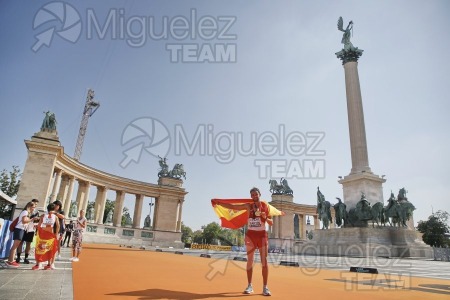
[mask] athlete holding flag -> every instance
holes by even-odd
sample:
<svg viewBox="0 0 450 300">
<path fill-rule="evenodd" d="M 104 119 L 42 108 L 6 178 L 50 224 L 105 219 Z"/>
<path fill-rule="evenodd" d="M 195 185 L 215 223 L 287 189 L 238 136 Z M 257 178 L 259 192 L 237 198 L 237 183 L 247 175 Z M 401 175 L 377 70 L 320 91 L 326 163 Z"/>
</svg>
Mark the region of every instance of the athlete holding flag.
<svg viewBox="0 0 450 300">
<path fill-rule="evenodd" d="M 268 252 L 268 237 L 266 229 L 266 223 L 272 226 L 273 222 L 271 216 L 278 215 L 283 215 L 283 213 L 267 203 L 260 200 L 261 193 L 259 189 L 255 187 L 250 190 L 251 200 L 243 199 L 226 200 L 224 199 L 212 199 L 211 201 L 215 211 L 221 219 L 223 227 L 234 228 L 245 225 L 243 221 L 245 217 L 247 228 L 247 232 L 245 237 L 245 241 L 247 253 L 247 275 L 248 285 L 244 292 L 245 294 L 249 294 L 253 293 L 252 279 L 253 271 L 254 254 L 256 249 L 259 249 L 262 266 L 263 288 L 263 296 L 272 296 L 267 284 L 268 280 L 268 264 L 267 260 Z M 233 210 L 233 213 L 228 212 L 223 209 Z M 233 220 L 241 220 L 234 223 Z"/>
</svg>

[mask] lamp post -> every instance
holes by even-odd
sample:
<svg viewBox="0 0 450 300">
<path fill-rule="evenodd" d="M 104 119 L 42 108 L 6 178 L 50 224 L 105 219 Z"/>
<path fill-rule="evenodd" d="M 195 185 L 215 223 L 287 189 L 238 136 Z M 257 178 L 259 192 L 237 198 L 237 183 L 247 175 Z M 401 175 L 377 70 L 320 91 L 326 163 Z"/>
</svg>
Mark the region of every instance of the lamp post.
<svg viewBox="0 0 450 300">
<path fill-rule="evenodd" d="M 151 230 L 152 228 L 152 214 L 151 216 L 152 210 L 152 206 L 154 205 L 153 200 L 153 198 L 151 198 L 151 202 L 149 204 L 150 210 L 149 215 L 150 221 L 150 225 L 149 223 Z"/>
</svg>

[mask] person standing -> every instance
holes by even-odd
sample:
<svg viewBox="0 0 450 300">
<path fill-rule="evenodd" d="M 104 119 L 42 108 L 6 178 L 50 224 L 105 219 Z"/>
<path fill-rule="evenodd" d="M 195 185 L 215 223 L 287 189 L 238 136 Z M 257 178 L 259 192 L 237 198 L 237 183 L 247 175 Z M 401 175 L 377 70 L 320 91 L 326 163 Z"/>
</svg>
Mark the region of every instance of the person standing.
<svg viewBox="0 0 450 300">
<path fill-rule="evenodd" d="M 267 204 L 259 200 L 261 195 L 259 188 L 254 187 L 250 190 L 250 194 L 253 201 L 252 203 L 237 204 L 225 203 L 220 203 L 221 206 L 225 208 L 237 210 L 247 210 L 248 217 L 247 228 L 245 239 L 247 254 L 247 266 L 246 268 L 248 284 L 247 288 L 244 290 L 244 294 L 249 294 L 253 293 L 252 278 L 253 273 L 254 255 L 257 248 L 259 250 L 262 266 L 263 288 L 263 296 L 271 296 L 271 293 L 267 285 L 268 281 L 268 264 L 267 260 L 268 252 L 268 237 L 266 229 L 266 223 L 272 226 L 273 222 L 269 214 L 269 210 Z"/>
<path fill-rule="evenodd" d="M 80 214 L 75 223 L 72 241 L 72 248 L 73 256 L 70 260 L 74 262 L 78 262 L 79 260 L 79 256 L 81 252 L 82 248 L 82 243 L 83 233 L 87 223 L 87 219 L 85 218 L 85 214 L 84 210 L 80 210 Z"/>
<path fill-rule="evenodd" d="M 56 233 L 58 241 L 57 247 L 58 246 L 56 259 L 59 260 L 61 259 L 60 252 L 60 247 L 61 247 L 60 243 L 64 234 L 65 230 L 65 215 L 63 210 L 62 209 L 62 205 L 61 201 L 57 200 L 52 203 L 55 204 L 55 214 L 58 218 L 59 222 L 59 231 Z"/>
<path fill-rule="evenodd" d="M 64 241 L 61 242 L 61 246 L 65 246 L 63 245 L 66 244 L 66 239 L 67 241 L 67 247 L 69 247 L 69 245 L 72 233 L 74 229 L 74 225 L 72 220 L 70 220 L 69 225 L 68 223 L 65 230 L 65 234 Z"/>
<path fill-rule="evenodd" d="M 32 202 L 28 202 L 23 210 L 19 215 L 17 223 L 13 233 L 13 244 L 10 250 L 10 253 L 8 259 L 5 263 L 6 263 L 7 267 L 12 268 L 17 268 L 21 265 L 17 262 L 13 260 L 17 249 L 21 243 L 24 236 L 25 231 L 25 227 L 30 221 L 29 215 L 30 215 L 33 209 L 34 205 Z"/>
<path fill-rule="evenodd" d="M 58 243 L 57 236 L 55 232 L 59 232 L 59 225 L 58 218 L 55 212 L 55 204 L 51 203 L 47 206 L 47 213 L 41 216 L 40 220 L 37 227 L 37 233 L 36 246 L 35 253 L 36 265 L 32 267 L 32 270 L 38 270 L 40 267 L 40 263 L 47 261 L 47 266 L 44 267 L 45 270 L 54 269 L 53 263 Z"/>
<path fill-rule="evenodd" d="M 20 263 L 20 258 L 22 250 L 23 245 L 24 241 L 26 243 L 24 263 L 29 264 L 30 263 L 28 259 L 29 254 L 31 246 L 31 244 L 33 241 L 35 234 L 35 227 L 39 221 L 39 212 L 37 208 L 36 208 L 39 201 L 38 199 L 32 199 L 31 201 L 33 204 L 32 212 L 30 216 L 29 215 L 30 221 L 25 227 L 25 232 L 22 241 L 19 245 L 17 249 L 17 254 L 16 263 Z"/>
</svg>

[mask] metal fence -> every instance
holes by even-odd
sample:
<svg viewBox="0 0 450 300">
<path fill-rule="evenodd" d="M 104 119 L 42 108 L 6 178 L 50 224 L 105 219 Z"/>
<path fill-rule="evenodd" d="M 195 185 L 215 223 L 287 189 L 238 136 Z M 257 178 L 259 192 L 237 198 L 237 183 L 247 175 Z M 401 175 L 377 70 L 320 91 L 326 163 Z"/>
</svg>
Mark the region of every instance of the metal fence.
<svg viewBox="0 0 450 300">
<path fill-rule="evenodd" d="M 440 261 L 444 261 L 449 262 L 450 260 L 450 248 L 445 248 L 433 247 L 434 253 L 434 259 Z"/>
</svg>

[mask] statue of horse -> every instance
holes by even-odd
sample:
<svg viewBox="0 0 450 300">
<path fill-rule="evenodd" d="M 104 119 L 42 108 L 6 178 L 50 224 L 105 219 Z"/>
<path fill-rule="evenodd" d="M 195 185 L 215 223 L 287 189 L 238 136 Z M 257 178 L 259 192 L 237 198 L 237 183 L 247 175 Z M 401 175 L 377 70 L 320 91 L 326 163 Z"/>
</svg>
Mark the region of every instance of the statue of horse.
<svg viewBox="0 0 450 300">
<path fill-rule="evenodd" d="M 291 195 L 293 194 L 293 190 L 289 187 L 287 180 L 282 178 L 280 181 L 283 191 L 282 192 L 283 194 L 287 194 Z"/>
<path fill-rule="evenodd" d="M 278 184 L 276 180 L 269 180 L 270 188 L 270 192 L 273 194 L 282 194 L 283 192 L 283 186 Z"/>
<path fill-rule="evenodd" d="M 184 171 L 183 164 L 175 164 L 174 168 L 169 172 L 169 177 L 174 177 L 172 178 L 180 179 L 182 176 L 185 180 L 186 178 L 186 172 Z"/>
<path fill-rule="evenodd" d="M 389 199 L 389 203 L 385 210 L 385 217 L 389 222 L 390 226 L 395 226 L 397 223 L 399 227 L 400 226 L 407 227 L 406 221 L 408 221 L 412 215 L 415 209 L 414 205 L 407 201 L 400 202 L 396 200 Z"/>
<path fill-rule="evenodd" d="M 167 159 L 166 157 L 162 158 L 163 157 L 157 156 L 160 158 L 159 163 L 159 164 L 161 168 L 159 172 L 158 173 L 158 177 L 165 177 L 169 176 L 170 173 L 168 165 L 166 161 L 167 161 Z"/>
<path fill-rule="evenodd" d="M 384 224 L 384 210 L 383 203 L 381 202 L 376 202 L 371 208 L 371 212 L 370 212 L 372 217 L 371 219 L 373 223 L 372 224 L 374 228 L 375 222 L 379 227 L 381 222 L 381 224 Z"/>
<path fill-rule="evenodd" d="M 338 203 L 337 203 L 333 206 L 335 211 L 335 222 L 337 226 L 347 225 L 348 221 L 348 217 L 345 203 L 342 202 L 341 199 L 336 197 L 336 198 L 338 201 Z"/>
<path fill-rule="evenodd" d="M 322 229 L 328 229 L 329 226 L 332 221 L 331 210 L 331 206 L 330 202 L 326 201 L 324 196 L 320 191 L 320 190 L 318 186 L 317 197 L 317 208 L 316 212 L 318 213 L 319 220 L 321 220 L 323 225 Z"/>
</svg>

